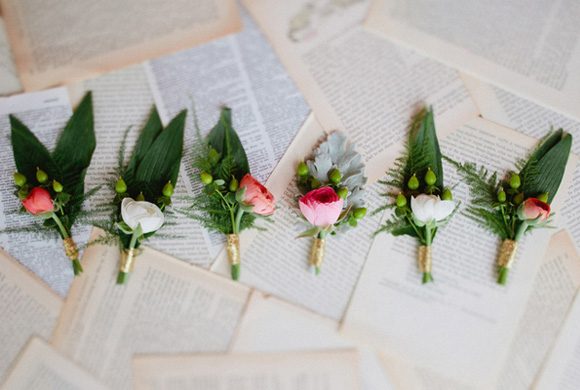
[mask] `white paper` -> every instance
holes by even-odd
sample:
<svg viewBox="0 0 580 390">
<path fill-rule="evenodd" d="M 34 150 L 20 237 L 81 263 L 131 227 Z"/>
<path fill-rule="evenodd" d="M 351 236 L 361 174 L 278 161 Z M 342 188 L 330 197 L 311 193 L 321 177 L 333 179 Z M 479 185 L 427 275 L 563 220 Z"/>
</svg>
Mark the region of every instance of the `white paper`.
<svg viewBox="0 0 580 390">
<path fill-rule="evenodd" d="M 16 71 L 14 62 L 7 38 L 3 19 L 0 16 L 0 96 L 14 93 L 22 90 Z"/>
</svg>

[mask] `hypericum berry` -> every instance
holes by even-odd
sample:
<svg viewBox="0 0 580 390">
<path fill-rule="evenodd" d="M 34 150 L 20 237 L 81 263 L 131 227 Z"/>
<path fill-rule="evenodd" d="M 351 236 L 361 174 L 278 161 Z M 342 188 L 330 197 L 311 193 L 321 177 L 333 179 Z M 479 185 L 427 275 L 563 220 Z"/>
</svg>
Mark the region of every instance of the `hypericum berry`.
<svg viewBox="0 0 580 390">
<path fill-rule="evenodd" d="M 506 201 L 507 197 L 505 192 L 502 187 L 498 192 L 497 194 L 497 198 L 498 202 L 503 203 Z"/>
<path fill-rule="evenodd" d="M 27 180 L 25 176 L 22 174 L 18 172 L 15 172 L 13 175 L 14 183 L 19 187 L 21 187 L 26 184 Z"/>
<path fill-rule="evenodd" d="M 229 184 L 229 191 L 234 192 L 238 189 L 239 185 L 239 184 L 238 180 L 234 177 L 232 177 L 232 179 Z"/>
<path fill-rule="evenodd" d="M 449 188 L 445 188 L 441 196 L 441 199 L 444 200 L 453 200 L 453 196 L 451 191 Z"/>
<path fill-rule="evenodd" d="M 208 185 L 212 183 L 213 182 L 213 178 L 211 174 L 205 171 L 200 173 L 200 179 L 201 181 L 204 185 Z"/>
<path fill-rule="evenodd" d="M 57 193 L 59 193 L 63 191 L 63 187 L 61 183 L 55 180 L 53 180 L 52 184 L 53 190 Z"/>
<path fill-rule="evenodd" d="M 208 157 L 209 161 L 212 166 L 216 165 L 219 161 L 220 155 L 218 151 L 214 148 L 210 148 L 209 152 L 208 153 Z"/>
<path fill-rule="evenodd" d="M 399 193 L 396 198 L 396 205 L 398 208 L 402 208 L 406 206 L 407 204 L 407 200 L 404 194 L 400 193 Z"/>
<path fill-rule="evenodd" d="M 337 195 L 343 200 L 347 198 L 348 194 L 348 188 L 346 187 L 340 187 L 337 191 Z"/>
<path fill-rule="evenodd" d="M 509 182 L 510 187 L 513 189 L 518 189 L 521 185 L 521 180 L 519 175 L 514 173 L 514 174 L 511 175 Z"/>
<path fill-rule="evenodd" d="M 342 176 L 341 172 L 338 169 L 334 168 L 329 171 L 328 176 L 329 180 L 334 184 L 337 184 L 341 182 Z"/>
<path fill-rule="evenodd" d="M 415 174 L 413 174 L 413 175 L 408 181 L 407 185 L 410 190 L 417 190 L 419 187 L 419 181 Z"/>
<path fill-rule="evenodd" d="M 172 196 L 174 192 L 174 188 L 170 180 L 164 186 L 162 190 L 162 194 L 166 197 L 170 197 Z"/>
<path fill-rule="evenodd" d="M 525 193 L 521 192 L 514 196 L 513 200 L 516 205 L 517 205 L 521 204 L 524 200 L 524 194 Z"/>
<path fill-rule="evenodd" d="M 47 173 L 39 168 L 37 168 L 36 174 L 36 178 L 39 183 L 46 183 L 48 179 L 48 177 Z"/>
<path fill-rule="evenodd" d="M 135 200 L 138 201 L 145 201 L 145 198 L 143 192 L 140 192 L 138 196 L 137 196 Z"/>
<path fill-rule="evenodd" d="M 122 177 L 121 178 L 120 176 L 115 185 L 115 189 L 116 193 L 121 194 L 125 193 L 127 190 L 127 186 L 125 182 Z"/>
<path fill-rule="evenodd" d="M 315 189 L 320 187 L 321 185 L 321 183 L 318 179 L 313 177 L 310 182 L 310 185 L 312 189 Z"/>
<path fill-rule="evenodd" d="M 428 168 L 428 170 L 426 174 L 424 179 L 427 185 L 431 186 L 435 184 L 437 179 L 436 175 L 435 174 L 431 169 L 432 168 Z"/>
<path fill-rule="evenodd" d="M 540 194 L 537 198 L 539 200 L 545 203 L 549 202 L 548 201 L 549 195 L 548 193 L 544 193 Z"/>
<path fill-rule="evenodd" d="M 359 208 L 356 208 L 353 213 L 354 217 L 358 220 L 359 220 L 365 217 L 367 212 L 367 209 L 363 207 Z"/>
<path fill-rule="evenodd" d="M 302 161 L 298 164 L 297 169 L 297 174 L 302 177 L 307 176 L 309 172 L 309 170 L 307 164 L 304 162 Z"/>
</svg>

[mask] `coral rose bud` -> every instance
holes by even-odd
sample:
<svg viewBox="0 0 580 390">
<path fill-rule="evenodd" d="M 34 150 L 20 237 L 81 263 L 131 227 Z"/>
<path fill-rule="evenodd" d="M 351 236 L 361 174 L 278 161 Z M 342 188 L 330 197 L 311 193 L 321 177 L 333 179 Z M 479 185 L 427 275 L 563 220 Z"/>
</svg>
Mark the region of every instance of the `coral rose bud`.
<svg viewBox="0 0 580 390">
<path fill-rule="evenodd" d="M 274 213 L 275 207 L 275 200 L 273 195 L 268 190 L 268 189 L 259 182 L 252 176 L 250 174 L 246 174 L 242 179 L 239 185 L 239 190 L 244 190 L 242 200 L 243 203 L 253 206 L 252 211 L 253 213 L 261 215 L 270 215 Z"/>
<path fill-rule="evenodd" d="M 344 202 L 331 187 L 326 186 L 310 191 L 299 199 L 299 208 L 303 215 L 312 225 L 320 227 L 326 227 L 336 223 L 342 211 Z"/>
<path fill-rule="evenodd" d="M 518 218 L 524 221 L 531 222 L 543 222 L 547 220 L 550 214 L 550 205 L 536 198 L 529 198 L 522 202 L 517 211 Z"/>
<path fill-rule="evenodd" d="M 33 215 L 37 215 L 54 211 L 54 206 L 50 194 L 46 189 L 39 187 L 34 187 L 30 192 L 26 198 L 22 200 L 22 204 L 29 213 Z"/>
</svg>

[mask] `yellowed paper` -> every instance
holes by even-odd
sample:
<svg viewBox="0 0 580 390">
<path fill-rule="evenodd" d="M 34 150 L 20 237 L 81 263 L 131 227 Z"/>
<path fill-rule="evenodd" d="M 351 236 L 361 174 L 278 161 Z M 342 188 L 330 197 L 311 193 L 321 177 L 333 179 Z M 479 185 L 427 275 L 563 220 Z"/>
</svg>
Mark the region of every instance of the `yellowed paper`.
<svg viewBox="0 0 580 390">
<path fill-rule="evenodd" d="M 55 3 L 38 3 L 32 0 L 1 0 L 1 4 L 9 38 L 22 84 L 26 90 L 35 90 L 93 76 L 192 46 L 239 30 L 241 25 L 235 0 L 185 0 L 163 1 L 159 0 L 146 2 L 135 0 L 121 2 L 113 0 L 95 2 L 91 1 L 66 0 Z"/>
<path fill-rule="evenodd" d="M 2 388 L 14 390 L 36 390 L 53 389 L 104 390 L 107 388 L 95 380 L 91 375 L 68 359 L 61 355 L 51 346 L 41 339 L 33 337 L 21 353 Z"/>
</svg>

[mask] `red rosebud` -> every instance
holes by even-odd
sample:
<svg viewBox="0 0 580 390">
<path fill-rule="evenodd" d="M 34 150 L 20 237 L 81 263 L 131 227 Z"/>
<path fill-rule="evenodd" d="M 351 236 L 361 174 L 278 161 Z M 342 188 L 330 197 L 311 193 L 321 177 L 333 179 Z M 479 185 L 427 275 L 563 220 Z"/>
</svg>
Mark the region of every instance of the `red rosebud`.
<svg viewBox="0 0 580 390">
<path fill-rule="evenodd" d="M 22 202 L 24 207 L 30 214 L 35 215 L 51 212 L 55 209 L 50 194 L 46 189 L 39 187 L 34 187 L 30 192 L 26 198 Z"/>
<path fill-rule="evenodd" d="M 246 204 L 253 206 L 252 212 L 256 214 L 267 216 L 273 214 L 275 209 L 275 201 L 274 196 L 270 193 L 268 189 L 259 182 L 252 176 L 250 174 L 246 174 L 242 179 L 239 185 L 239 190 L 245 189 L 242 201 Z"/>
<path fill-rule="evenodd" d="M 532 221 L 543 222 L 547 220 L 550 214 L 550 205 L 536 198 L 528 198 L 520 205 L 517 212 L 519 219 L 530 222 Z"/>
</svg>

